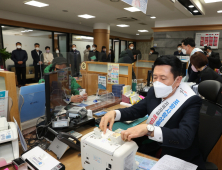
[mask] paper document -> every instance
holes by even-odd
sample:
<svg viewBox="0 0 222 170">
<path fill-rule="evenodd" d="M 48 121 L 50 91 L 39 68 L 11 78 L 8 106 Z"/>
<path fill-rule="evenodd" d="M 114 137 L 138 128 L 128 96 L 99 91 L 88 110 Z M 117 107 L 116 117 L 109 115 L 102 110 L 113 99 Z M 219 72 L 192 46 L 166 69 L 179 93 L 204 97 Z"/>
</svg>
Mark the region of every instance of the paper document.
<svg viewBox="0 0 222 170">
<path fill-rule="evenodd" d="M 191 163 L 187 162 L 175 157 L 167 155 L 163 156 L 151 169 L 152 170 L 196 170 L 197 168 L 197 166 Z"/>
<path fill-rule="evenodd" d="M 96 56 L 92 56 L 91 59 L 92 60 L 96 60 Z"/>
<path fill-rule="evenodd" d="M 8 91 L 0 91 L 0 117 L 6 117 L 7 120 L 8 106 Z"/>
</svg>

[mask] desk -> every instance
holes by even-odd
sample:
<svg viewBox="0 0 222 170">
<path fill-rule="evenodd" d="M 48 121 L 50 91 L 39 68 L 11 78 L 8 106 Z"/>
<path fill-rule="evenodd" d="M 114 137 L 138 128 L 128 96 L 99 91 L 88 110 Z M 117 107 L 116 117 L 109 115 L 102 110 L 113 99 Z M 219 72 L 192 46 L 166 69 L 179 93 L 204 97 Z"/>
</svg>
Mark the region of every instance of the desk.
<svg viewBox="0 0 222 170">
<path fill-rule="evenodd" d="M 66 169 L 67 170 L 82 170 L 81 157 L 78 156 L 79 152 L 73 149 L 69 149 L 69 150 L 65 152 L 65 153 L 59 161 L 65 165 Z M 96 127 L 92 127 L 88 125 L 77 129 L 76 131 L 77 131 L 83 135 L 83 136 L 88 133 L 92 131 Z M 147 155 L 142 154 L 137 152 L 137 155 L 145 157 L 153 160 L 158 161 L 158 159 Z M 119 105 L 119 104 L 112 107 L 106 109 L 112 110 L 120 108 L 125 108 L 125 106 Z M 56 158 L 56 156 L 53 152 L 49 151 L 46 151 L 55 158 Z M 9 169 L 10 170 L 14 170 L 12 166 L 10 164 Z M 0 170 L 4 170 L 7 166 L 3 168 L 0 168 Z M 20 147 L 20 153 L 22 152 L 21 145 Z M 142 122 L 145 123 L 146 123 L 146 121 Z M 81 141 L 81 138 L 80 139 Z"/>
</svg>

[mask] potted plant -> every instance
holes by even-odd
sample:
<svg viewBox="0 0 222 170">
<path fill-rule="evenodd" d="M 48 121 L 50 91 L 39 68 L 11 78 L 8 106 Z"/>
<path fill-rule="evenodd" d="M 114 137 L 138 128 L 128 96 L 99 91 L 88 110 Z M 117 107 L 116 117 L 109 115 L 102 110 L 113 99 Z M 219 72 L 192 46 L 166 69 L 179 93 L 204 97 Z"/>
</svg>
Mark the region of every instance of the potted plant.
<svg viewBox="0 0 222 170">
<path fill-rule="evenodd" d="M 1 55 L 0 61 L 1 65 L 2 63 L 1 68 L 5 68 L 5 61 L 10 58 L 11 58 L 11 53 L 7 51 L 6 52 L 6 48 L 2 49 L 0 49 L 0 57 Z"/>
</svg>

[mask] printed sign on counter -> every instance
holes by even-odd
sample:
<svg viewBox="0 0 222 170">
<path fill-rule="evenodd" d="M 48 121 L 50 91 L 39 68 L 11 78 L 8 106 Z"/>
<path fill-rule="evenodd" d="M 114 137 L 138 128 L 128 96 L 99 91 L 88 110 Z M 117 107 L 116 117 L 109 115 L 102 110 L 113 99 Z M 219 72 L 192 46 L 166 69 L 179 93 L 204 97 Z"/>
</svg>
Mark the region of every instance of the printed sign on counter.
<svg viewBox="0 0 222 170">
<path fill-rule="evenodd" d="M 98 88 L 104 90 L 106 90 L 106 76 L 102 76 L 98 75 Z"/>
<path fill-rule="evenodd" d="M 107 74 L 108 78 L 108 82 L 107 80 L 108 84 L 119 84 L 119 64 L 116 64 L 108 63 L 108 72 Z"/>
</svg>

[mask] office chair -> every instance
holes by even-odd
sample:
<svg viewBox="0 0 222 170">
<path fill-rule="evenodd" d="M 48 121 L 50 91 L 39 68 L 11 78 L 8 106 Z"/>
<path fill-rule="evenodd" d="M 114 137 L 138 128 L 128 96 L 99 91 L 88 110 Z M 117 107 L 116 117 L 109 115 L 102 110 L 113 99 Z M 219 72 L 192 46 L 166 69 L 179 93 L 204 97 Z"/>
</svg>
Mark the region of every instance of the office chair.
<svg viewBox="0 0 222 170">
<path fill-rule="evenodd" d="M 206 169 L 209 170 L 218 170 L 217 166 L 213 163 L 209 162 L 207 162 L 207 158 L 211 151 L 214 147 L 218 141 L 221 136 L 222 132 L 222 106 L 218 104 L 218 99 L 221 94 L 221 91 L 222 85 L 220 82 L 211 80 L 206 80 L 208 81 L 204 81 L 199 84 L 198 88 L 199 94 L 206 98 L 203 101 L 200 112 L 200 121 L 198 134 L 199 140 L 199 146 L 203 156 L 205 163 Z"/>
</svg>

